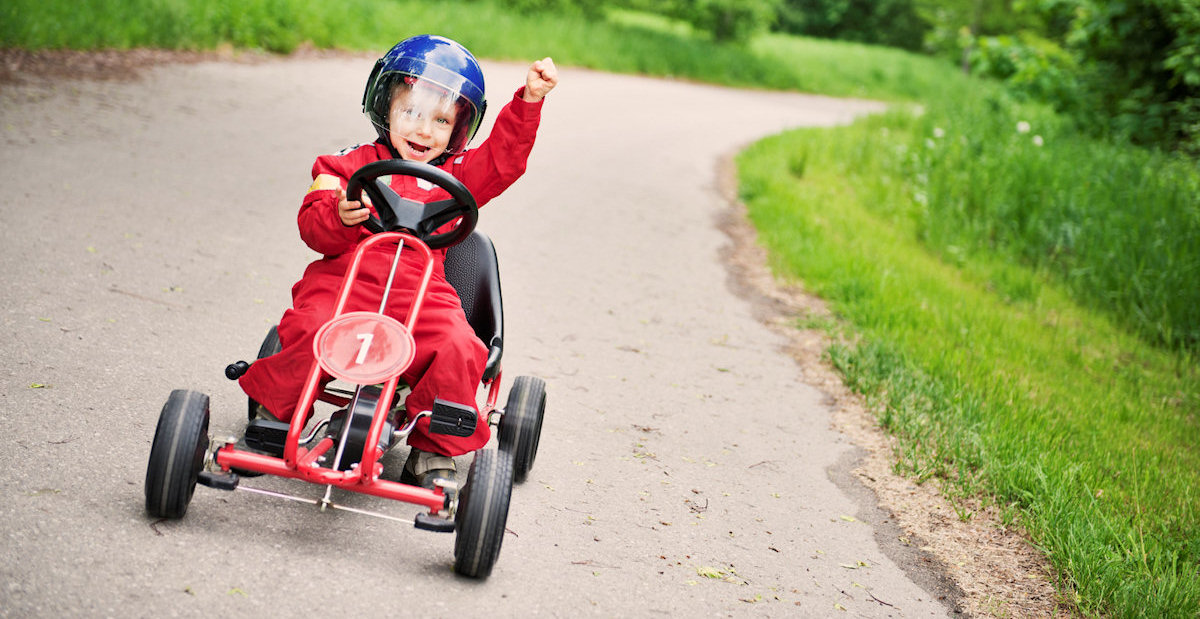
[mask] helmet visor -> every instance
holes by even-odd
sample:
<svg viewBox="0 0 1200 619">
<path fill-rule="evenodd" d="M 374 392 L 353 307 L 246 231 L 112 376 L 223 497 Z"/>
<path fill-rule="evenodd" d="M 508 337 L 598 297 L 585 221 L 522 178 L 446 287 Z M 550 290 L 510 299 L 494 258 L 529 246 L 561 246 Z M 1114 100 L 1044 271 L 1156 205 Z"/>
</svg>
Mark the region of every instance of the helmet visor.
<svg viewBox="0 0 1200 619">
<path fill-rule="evenodd" d="M 470 99 L 451 85 L 422 76 L 393 71 L 378 76 L 368 108 L 368 116 L 383 136 L 387 135 L 394 149 L 402 153 L 406 152 L 399 140 L 412 143 L 418 151 L 429 148 L 452 155 L 463 151 L 478 125 L 480 114 Z"/>
</svg>

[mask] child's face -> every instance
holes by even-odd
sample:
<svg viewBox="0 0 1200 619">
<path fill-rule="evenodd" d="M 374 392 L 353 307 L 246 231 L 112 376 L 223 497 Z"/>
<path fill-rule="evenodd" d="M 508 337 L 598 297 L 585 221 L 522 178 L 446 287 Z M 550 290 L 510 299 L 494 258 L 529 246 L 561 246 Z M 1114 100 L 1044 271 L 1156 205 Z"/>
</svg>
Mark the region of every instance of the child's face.
<svg viewBox="0 0 1200 619">
<path fill-rule="evenodd" d="M 427 163 L 444 153 L 454 131 L 457 112 L 453 100 L 422 88 L 400 88 L 393 94 L 389 122 L 389 138 L 402 159 Z"/>
</svg>

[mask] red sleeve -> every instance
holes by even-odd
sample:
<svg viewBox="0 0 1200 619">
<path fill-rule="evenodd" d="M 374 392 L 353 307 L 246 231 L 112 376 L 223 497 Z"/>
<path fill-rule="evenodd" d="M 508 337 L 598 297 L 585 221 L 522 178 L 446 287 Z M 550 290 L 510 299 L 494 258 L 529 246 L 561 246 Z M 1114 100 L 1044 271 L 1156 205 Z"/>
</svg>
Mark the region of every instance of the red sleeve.
<svg viewBox="0 0 1200 619">
<path fill-rule="evenodd" d="M 343 225 L 337 213 L 337 188 L 346 189 L 349 175 L 345 170 L 348 156 L 324 155 L 317 159 L 312 168 L 313 183 L 304 197 L 298 216 L 298 226 L 302 240 L 313 250 L 327 256 L 337 255 L 348 252 L 355 247 L 365 232 L 362 226 L 347 227 Z"/>
<path fill-rule="evenodd" d="M 464 183 L 474 196 L 480 207 L 512 185 L 525 171 L 528 158 L 534 143 L 544 100 L 534 103 L 525 102 L 521 97 L 525 86 L 522 86 L 500 112 L 488 137 L 480 146 L 452 159 L 451 172 Z"/>
</svg>

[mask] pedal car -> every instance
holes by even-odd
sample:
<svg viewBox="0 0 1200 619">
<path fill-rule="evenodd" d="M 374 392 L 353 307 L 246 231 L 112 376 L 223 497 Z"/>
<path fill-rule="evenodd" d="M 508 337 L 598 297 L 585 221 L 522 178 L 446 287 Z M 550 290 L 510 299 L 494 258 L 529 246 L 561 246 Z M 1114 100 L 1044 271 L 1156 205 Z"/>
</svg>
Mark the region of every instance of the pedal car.
<svg viewBox="0 0 1200 619">
<path fill-rule="evenodd" d="M 479 215 L 474 199 L 462 183 L 440 168 L 396 159 L 371 163 L 358 170 L 349 181 L 347 199 L 358 200 L 365 192 L 378 213 L 365 224 L 374 234 L 360 243 L 342 283 L 334 315 L 318 332 L 314 342 L 315 361 L 290 423 L 256 418 L 253 400 L 244 436 L 213 440 L 209 435 L 209 396 L 194 390 L 173 390 L 161 411 L 149 457 L 145 486 L 146 510 L 154 518 L 183 518 L 197 484 L 221 490 L 244 490 L 312 504 L 322 511 L 333 508 L 409 523 L 420 529 L 455 533 L 454 571 L 466 576 L 486 579 L 496 562 L 503 538 L 513 482 L 524 481 L 536 458 L 545 406 L 545 384 L 538 378 L 523 375 L 514 381 L 504 408 L 497 408 L 502 372 L 503 320 L 497 259 L 489 238 L 474 230 Z M 470 406 L 438 400 L 431 411 L 406 411 L 401 397 L 409 387 L 398 378 L 411 361 L 415 343 L 411 337 L 434 266 L 433 249 L 447 247 L 445 274 L 458 293 L 471 326 L 490 351 L 482 382 L 487 395 L 479 414 L 493 426 L 496 444 L 476 451 L 461 490 L 444 483 L 430 489 L 384 478 L 383 455 L 402 443 L 422 417 L 430 417 L 431 432 L 461 436 L 473 434 L 478 416 Z M 397 245 L 392 264 L 393 275 L 402 251 L 418 251 L 426 267 L 404 324 L 386 315 L 387 286 L 378 312 L 343 311 L 367 250 L 393 241 Z M 422 509 L 411 521 L 335 503 L 333 488 L 410 503 Z M 451 194 L 447 200 L 424 204 L 401 198 L 381 176 L 408 175 L 434 183 Z M 320 499 L 246 487 L 241 480 L 260 475 L 276 475 L 326 487 Z M 260 347 L 259 360 L 279 351 L 279 339 L 273 327 Z M 226 377 L 237 380 L 250 366 L 241 360 L 226 367 Z M 317 401 L 335 409 L 332 413 L 307 415 Z M 336 379 L 321 389 L 322 372 Z"/>
</svg>

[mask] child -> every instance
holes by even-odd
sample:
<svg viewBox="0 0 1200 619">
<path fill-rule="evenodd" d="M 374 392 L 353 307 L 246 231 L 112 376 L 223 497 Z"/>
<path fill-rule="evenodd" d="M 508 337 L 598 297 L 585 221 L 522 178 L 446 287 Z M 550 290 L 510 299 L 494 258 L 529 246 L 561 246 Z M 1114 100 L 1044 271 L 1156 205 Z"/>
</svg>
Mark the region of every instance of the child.
<svg viewBox="0 0 1200 619">
<path fill-rule="evenodd" d="M 331 317 L 337 294 L 357 244 L 371 234 L 361 225 L 372 212 L 362 201 L 347 201 L 345 190 L 350 176 L 366 163 L 393 158 L 428 163 L 449 171 L 467 187 L 481 207 L 523 175 L 539 122 L 542 99 L 557 85 L 557 71 L 550 57 L 532 63 L 525 84 L 499 113 L 489 138 L 476 149 L 464 150 L 480 124 L 486 108 L 482 71 L 473 55 L 458 43 L 442 37 L 423 35 L 401 41 L 377 62 L 364 90 L 363 111 L 379 133 L 376 141 L 317 158 L 312 170 L 314 180 L 302 202 L 297 220 L 303 241 L 324 257 L 311 263 L 292 290 L 293 307 L 285 312 L 277 328 L 282 351 L 254 363 L 239 382 L 244 391 L 274 417 L 286 422 L 293 414 L 313 361 L 312 342 L 317 330 Z M 466 320 L 455 290 L 446 280 L 442 263 L 446 250 L 440 250 L 415 331 L 416 357 L 401 378 L 413 388 L 405 403 L 408 412 L 431 410 L 435 397 L 474 407 L 488 352 Z M 401 480 L 432 488 L 436 479 L 454 481 L 454 457 L 477 449 L 487 442 L 491 431 L 483 418 L 472 437 L 462 438 L 429 433 L 429 419 L 422 420 L 408 439 L 411 449 Z M 367 255 L 346 311 L 377 310 L 391 265 L 391 259 Z M 403 322 L 422 269 L 415 252 L 404 252 L 392 286 L 388 311 Z M 423 180 L 398 175 L 390 180 L 391 188 L 406 198 L 426 203 L 446 198 L 447 193 Z M 372 249 L 372 253 L 391 255 L 395 247 Z"/>
</svg>

